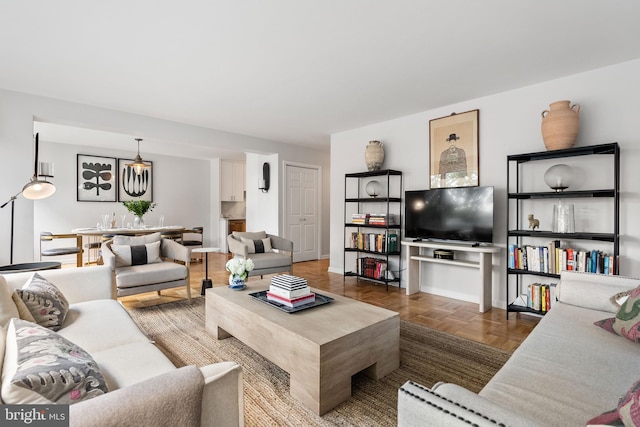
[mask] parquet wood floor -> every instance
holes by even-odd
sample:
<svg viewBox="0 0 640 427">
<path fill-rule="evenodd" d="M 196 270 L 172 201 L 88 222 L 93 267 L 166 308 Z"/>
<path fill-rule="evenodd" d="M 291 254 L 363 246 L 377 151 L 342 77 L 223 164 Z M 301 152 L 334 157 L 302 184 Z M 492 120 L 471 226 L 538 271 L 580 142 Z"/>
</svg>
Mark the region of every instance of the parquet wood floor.
<svg viewBox="0 0 640 427">
<path fill-rule="evenodd" d="M 390 286 L 387 292 L 384 285 L 349 277 L 343 282 L 343 275 L 328 272 L 329 261 L 325 260 L 303 262 L 294 264 L 294 274 L 306 278 L 311 286 L 398 312 L 403 319 L 510 351 L 515 350 L 537 323 L 539 319 L 535 317 L 512 313 L 507 321 L 505 310 L 494 308 L 485 313 L 479 313 L 477 304 L 460 301 L 424 293 L 407 296 L 403 290 Z M 121 302 L 128 308 L 153 305 L 187 298 L 185 288 L 177 288 L 163 291 L 159 297 L 157 293 L 149 293 L 120 298 Z M 212 279 L 214 286 L 228 285 L 228 274 L 224 267 L 229 256 L 225 254 L 209 254 L 209 275 Z M 191 264 L 191 281 L 192 295 L 196 296 L 200 294 L 201 281 L 204 276 L 204 263 Z"/>
</svg>

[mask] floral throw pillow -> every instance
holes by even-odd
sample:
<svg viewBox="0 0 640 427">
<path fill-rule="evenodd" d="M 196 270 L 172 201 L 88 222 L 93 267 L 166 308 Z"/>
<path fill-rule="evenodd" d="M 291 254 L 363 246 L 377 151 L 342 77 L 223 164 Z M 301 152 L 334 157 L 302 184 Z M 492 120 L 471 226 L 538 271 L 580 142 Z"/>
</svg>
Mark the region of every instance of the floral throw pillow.
<svg viewBox="0 0 640 427">
<path fill-rule="evenodd" d="M 35 272 L 33 275 L 22 288 L 15 291 L 20 299 L 22 300 L 37 324 L 51 329 L 56 331 L 61 328 L 65 318 L 69 309 L 69 303 L 60 290 L 54 285 Z"/>
<path fill-rule="evenodd" d="M 605 425 L 616 426 L 640 426 L 640 413 L 639 409 L 640 391 L 640 381 L 637 381 L 618 402 L 617 408 L 599 415 L 592 419 L 586 424 L 589 426 Z"/>
<path fill-rule="evenodd" d="M 71 404 L 104 394 L 108 391 L 105 380 L 96 363 L 86 351 L 51 330 L 30 322 L 15 318 L 9 323 L 6 340 L 6 348 L 2 381 L 2 398 L 5 404 L 48 404 L 52 403 Z"/>
</svg>

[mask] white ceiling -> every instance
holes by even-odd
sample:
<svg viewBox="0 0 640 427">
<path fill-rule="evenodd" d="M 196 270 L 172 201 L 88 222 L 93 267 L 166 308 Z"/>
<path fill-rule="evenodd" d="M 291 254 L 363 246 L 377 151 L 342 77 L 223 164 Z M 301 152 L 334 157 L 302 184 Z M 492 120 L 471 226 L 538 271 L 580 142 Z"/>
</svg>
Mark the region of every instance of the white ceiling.
<svg viewBox="0 0 640 427">
<path fill-rule="evenodd" d="M 633 0 L 548 0 L 526 1 L 500 0 L 224 0 L 116 0 L 101 2 L 75 0 L 0 1 L 0 88 L 40 95 L 290 143 L 328 149 L 330 134 L 629 60 L 640 58 L 640 2 Z"/>
</svg>

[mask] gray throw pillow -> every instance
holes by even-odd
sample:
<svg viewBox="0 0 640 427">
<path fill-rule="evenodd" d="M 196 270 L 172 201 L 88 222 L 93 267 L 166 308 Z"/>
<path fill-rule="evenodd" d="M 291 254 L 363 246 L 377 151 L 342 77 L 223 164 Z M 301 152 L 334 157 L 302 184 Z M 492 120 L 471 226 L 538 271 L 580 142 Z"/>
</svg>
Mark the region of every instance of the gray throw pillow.
<svg viewBox="0 0 640 427">
<path fill-rule="evenodd" d="M 22 288 L 15 291 L 19 298 L 23 301 L 36 323 L 55 331 L 61 328 L 65 318 L 69 309 L 69 303 L 60 290 L 54 285 L 35 272 Z"/>
<path fill-rule="evenodd" d="M 2 398 L 5 404 L 71 404 L 104 394 L 108 391 L 105 380 L 96 363 L 86 351 L 52 331 L 30 322 L 14 318 L 9 323 L 6 339 L 6 349 L 2 379 Z"/>
</svg>

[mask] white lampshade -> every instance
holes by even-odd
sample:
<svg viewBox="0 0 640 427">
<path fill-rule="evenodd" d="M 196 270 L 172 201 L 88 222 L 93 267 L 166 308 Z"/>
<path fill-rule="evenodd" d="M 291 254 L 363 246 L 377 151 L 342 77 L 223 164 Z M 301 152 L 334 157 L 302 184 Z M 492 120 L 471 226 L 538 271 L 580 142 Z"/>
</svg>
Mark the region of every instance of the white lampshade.
<svg viewBox="0 0 640 427">
<path fill-rule="evenodd" d="M 55 193 L 56 187 L 51 183 L 45 180 L 40 180 L 35 178 L 23 187 L 22 193 L 25 198 L 34 200 L 41 199 L 48 197 Z"/>
<path fill-rule="evenodd" d="M 545 172 L 544 179 L 546 184 L 552 189 L 556 191 L 562 191 L 570 187 L 572 183 L 573 175 L 573 169 L 569 166 L 565 164 L 558 164 L 551 167 Z"/>
</svg>

